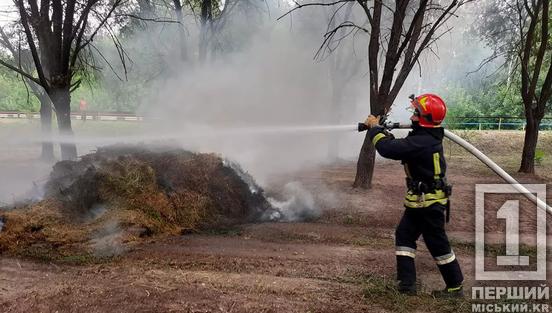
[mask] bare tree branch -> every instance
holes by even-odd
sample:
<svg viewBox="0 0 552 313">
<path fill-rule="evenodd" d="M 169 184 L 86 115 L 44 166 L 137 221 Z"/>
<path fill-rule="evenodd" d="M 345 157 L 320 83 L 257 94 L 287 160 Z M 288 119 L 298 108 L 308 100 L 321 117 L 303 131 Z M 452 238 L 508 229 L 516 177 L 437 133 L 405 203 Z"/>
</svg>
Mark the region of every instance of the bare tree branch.
<svg viewBox="0 0 552 313">
<path fill-rule="evenodd" d="M 500 52 L 494 51 L 492 55 L 483 59 L 477 67 L 477 68 L 471 71 L 467 72 L 466 76 L 468 76 L 475 73 L 479 71 L 488 64 L 492 62 L 498 58 L 506 54 L 506 52 Z"/>
<path fill-rule="evenodd" d="M 367 33 L 369 32 L 368 30 L 349 21 L 345 21 L 340 24 L 331 30 L 325 33 L 324 36 L 324 40 L 323 42 L 317 51 L 314 58 L 316 59 L 319 55 L 323 48 L 328 46 L 328 42 L 332 40 L 339 30 L 346 28 L 352 28 L 352 30 L 343 37 L 337 40 L 340 40 L 347 36 L 353 31 L 356 29 L 363 31 Z"/>
<path fill-rule="evenodd" d="M 181 24 L 181 22 L 177 20 L 173 20 L 160 18 L 153 18 L 141 17 L 134 14 L 126 13 L 128 14 L 119 13 L 121 14 L 117 14 L 113 16 L 116 17 L 127 17 L 139 20 L 144 21 L 159 23 L 172 23 Z"/>
<path fill-rule="evenodd" d="M 305 7 L 314 6 L 332 6 L 340 3 L 349 2 L 353 2 L 357 0 L 340 0 L 338 1 L 326 3 L 322 2 L 318 2 L 310 3 L 300 4 L 296 2 L 296 6 L 284 14 L 277 18 L 277 20 L 279 20 L 297 10 Z"/>
<path fill-rule="evenodd" d="M 118 7 L 126 0 L 115 0 L 108 12 L 103 18 L 99 18 L 99 22 L 95 29 L 93 30 L 91 34 L 84 42 L 84 43 L 77 47 L 79 50 L 87 46 L 95 37 L 100 29 L 105 25 L 107 21 L 111 16 L 117 7 Z M 99 0 L 93 0 L 97 2 Z"/>
<path fill-rule="evenodd" d="M 21 74 L 34 81 L 38 84 L 42 86 L 47 92 L 49 88 L 48 82 L 44 74 L 44 71 L 40 59 L 38 55 L 38 50 L 34 42 L 34 38 L 30 29 L 29 24 L 29 19 L 24 5 L 23 0 L 14 0 L 17 6 L 20 14 L 21 22 L 23 26 L 27 39 L 29 46 L 38 75 L 38 80 L 30 75 L 26 73 L 24 74 L 18 71 Z M 35 2 L 31 0 L 30 3 Z"/>
<path fill-rule="evenodd" d="M 548 32 L 548 9 L 544 10 L 545 6 L 542 0 L 539 0 L 537 5 L 543 7 L 541 22 L 541 38 L 539 47 L 537 51 L 534 65 L 533 74 L 531 81 L 529 92 L 537 100 L 538 97 L 536 93 L 537 83 L 538 83 L 544 57 L 548 47 L 548 39 L 549 41 Z M 536 8 L 535 16 L 538 21 L 538 9 Z"/>
<path fill-rule="evenodd" d="M 124 80 L 122 77 L 121 78 L 117 72 L 106 57 L 103 54 L 94 44 L 90 44 L 90 47 L 96 51 L 101 58 L 108 66 L 111 70 L 114 75 L 121 81 L 125 81 Z"/>
<path fill-rule="evenodd" d="M 363 10 L 370 24 L 373 24 L 373 18 L 367 5 L 367 0 L 357 0 L 357 1 Z M 377 1 L 379 2 L 377 5 L 378 6 L 382 5 L 381 4 L 381 1 Z"/>
<path fill-rule="evenodd" d="M 21 69 L 10 64 L 1 59 L 0 60 L 0 64 L 17 73 L 34 82 L 39 85 L 41 85 L 40 80 L 34 77 L 30 74 L 26 72 Z"/>
</svg>

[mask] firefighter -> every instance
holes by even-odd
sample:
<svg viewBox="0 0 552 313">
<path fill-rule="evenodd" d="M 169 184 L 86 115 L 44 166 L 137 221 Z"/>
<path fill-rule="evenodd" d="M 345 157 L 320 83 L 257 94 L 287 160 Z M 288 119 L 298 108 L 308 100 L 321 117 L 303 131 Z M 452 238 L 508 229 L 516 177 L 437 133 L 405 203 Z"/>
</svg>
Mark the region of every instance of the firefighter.
<svg viewBox="0 0 552 313">
<path fill-rule="evenodd" d="M 446 115 L 446 105 L 440 97 L 434 94 L 424 94 L 417 97 L 411 96 L 411 109 L 413 113 L 411 117 L 412 130 L 405 138 L 397 139 L 380 125 L 380 118 L 370 115 L 365 122 L 369 129 L 369 135 L 376 149 L 382 157 L 402 161 L 406 175 L 406 183 L 408 190 L 404 201 L 405 211 L 395 233 L 398 290 L 402 293 L 409 294 L 416 294 L 416 272 L 414 259 L 416 255 L 417 239 L 422 235 L 425 243 L 440 271 L 446 285 L 445 290 L 438 290 L 433 292 L 434 297 L 463 297 L 463 276 L 458 262 L 449 242 L 445 229 L 445 222 L 448 222 L 449 216 L 451 186 L 446 182 L 446 164 L 444 156 L 442 142 L 444 135 L 444 129 L 440 126 Z"/>
</svg>

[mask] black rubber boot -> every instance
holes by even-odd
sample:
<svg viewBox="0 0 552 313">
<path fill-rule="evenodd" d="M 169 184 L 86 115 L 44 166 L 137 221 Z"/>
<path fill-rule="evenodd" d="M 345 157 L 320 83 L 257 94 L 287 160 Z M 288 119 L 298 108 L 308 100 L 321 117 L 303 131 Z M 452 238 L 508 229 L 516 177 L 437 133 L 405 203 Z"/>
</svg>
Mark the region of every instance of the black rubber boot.
<svg viewBox="0 0 552 313">
<path fill-rule="evenodd" d="M 438 265 L 439 270 L 442 276 L 446 286 L 461 286 L 464 279 L 458 260 L 455 260 L 450 263 L 443 265 Z"/>
<path fill-rule="evenodd" d="M 454 287 L 448 287 L 443 290 L 436 290 L 432 292 L 432 296 L 436 298 L 444 298 L 442 299 L 451 298 L 463 298 L 464 296 L 463 287 L 464 286 L 461 285 Z"/>
<path fill-rule="evenodd" d="M 413 285 L 409 285 L 403 284 L 399 282 L 397 289 L 399 292 L 399 293 L 407 295 L 413 296 L 417 294 L 417 289 L 415 284 Z"/>
<path fill-rule="evenodd" d="M 397 266 L 397 281 L 399 281 L 399 285 L 408 286 L 415 286 L 416 282 L 416 269 L 414 259 L 410 257 L 404 256 L 396 256 Z"/>
</svg>

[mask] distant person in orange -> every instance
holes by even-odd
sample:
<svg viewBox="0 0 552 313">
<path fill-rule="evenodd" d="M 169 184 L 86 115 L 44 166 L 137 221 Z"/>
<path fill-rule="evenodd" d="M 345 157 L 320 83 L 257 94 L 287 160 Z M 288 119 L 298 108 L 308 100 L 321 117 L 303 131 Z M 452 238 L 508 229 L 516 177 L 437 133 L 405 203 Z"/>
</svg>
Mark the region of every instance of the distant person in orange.
<svg viewBox="0 0 552 313">
<path fill-rule="evenodd" d="M 80 112 L 81 114 L 81 118 L 83 122 L 85 122 L 87 118 L 86 113 L 88 109 L 88 105 L 87 102 L 83 99 L 81 99 L 79 105 Z"/>
</svg>

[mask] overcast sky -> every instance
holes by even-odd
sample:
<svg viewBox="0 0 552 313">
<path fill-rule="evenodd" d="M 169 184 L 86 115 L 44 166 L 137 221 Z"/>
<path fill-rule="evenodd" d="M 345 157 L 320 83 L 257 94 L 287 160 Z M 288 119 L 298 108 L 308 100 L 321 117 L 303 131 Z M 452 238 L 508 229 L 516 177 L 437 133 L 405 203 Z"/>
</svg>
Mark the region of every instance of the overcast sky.
<svg viewBox="0 0 552 313">
<path fill-rule="evenodd" d="M 3 25 L 14 20 L 16 20 L 15 19 L 17 15 L 15 12 L 15 8 L 13 0 L 0 0 L 0 25 Z"/>
</svg>

